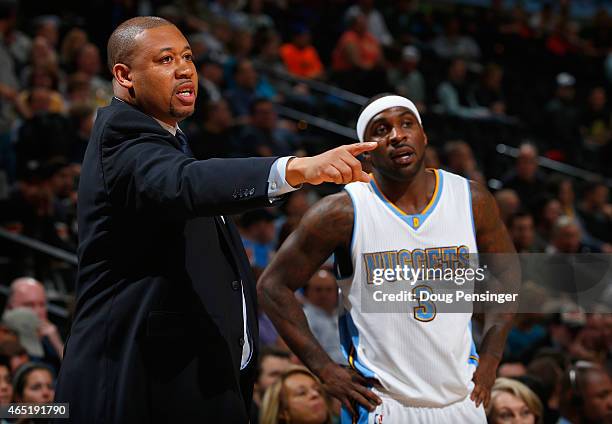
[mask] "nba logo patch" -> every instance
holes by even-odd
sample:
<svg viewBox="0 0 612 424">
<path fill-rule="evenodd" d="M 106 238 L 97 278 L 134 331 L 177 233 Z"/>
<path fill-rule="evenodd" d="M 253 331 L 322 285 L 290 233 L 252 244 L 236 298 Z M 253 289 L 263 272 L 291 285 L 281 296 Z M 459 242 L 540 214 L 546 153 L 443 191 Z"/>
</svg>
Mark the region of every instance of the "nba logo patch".
<svg viewBox="0 0 612 424">
<path fill-rule="evenodd" d="M 417 217 L 413 217 L 412 220 L 412 224 L 413 228 L 417 228 L 419 226 L 420 222 L 419 218 Z"/>
<path fill-rule="evenodd" d="M 383 422 L 383 414 L 375 414 L 374 419 L 374 424 L 382 424 Z"/>
</svg>

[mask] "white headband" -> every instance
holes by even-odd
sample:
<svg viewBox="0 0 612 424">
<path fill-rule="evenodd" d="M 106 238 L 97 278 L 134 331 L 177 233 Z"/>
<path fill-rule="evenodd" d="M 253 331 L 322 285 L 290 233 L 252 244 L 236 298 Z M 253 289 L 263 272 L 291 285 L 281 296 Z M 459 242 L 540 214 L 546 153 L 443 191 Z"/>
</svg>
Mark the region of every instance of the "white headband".
<svg viewBox="0 0 612 424">
<path fill-rule="evenodd" d="M 416 117 L 420 125 L 422 126 L 421 118 L 417 109 L 413 102 L 404 97 L 396 95 L 391 95 L 382 97 L 374 101 L 367 106 L 360 115 L 358 119 L 356 129 L 358 138 L 360 142 L 364 142 L 365 131 L 367 126 L 371 119 L 379 113 L 387 109 L 394 107 L 405 107 L 411 111 Z"/>
</svg>

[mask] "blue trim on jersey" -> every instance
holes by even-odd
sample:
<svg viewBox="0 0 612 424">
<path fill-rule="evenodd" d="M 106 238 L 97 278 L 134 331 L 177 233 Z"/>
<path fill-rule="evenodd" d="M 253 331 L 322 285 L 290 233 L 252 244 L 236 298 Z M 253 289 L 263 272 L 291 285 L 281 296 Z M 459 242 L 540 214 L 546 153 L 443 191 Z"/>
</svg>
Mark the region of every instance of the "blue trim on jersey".
<svg viewBox="0 0 612 424">
<path fill-rule="evenodd" d="M 350 252 L 348 253 L 352 254 L 354 245 L 356 226 L 356 217 L 357 209 L 355 205 L 355 202 L 351 194 L 348 190 L 344 189 L 347 193 L 348 194 L 352 204 L 353 208 L 353 226 L 352 230 L 350 248 Z"/>
<path fill-rule="evenodd" d="M 345 406 L 341 406 L 340 424 L 357 424 L 368 423 L 368 418 L 369 412 L 363 407 L 360 404 L 357 410 L 357 417 L 353 418 L 353 417 Z"/>
<path fill-rule="evenodd" d="M 471 319 L 468 324 L 469 331 L 471 343 L 470 353 L 468 359 L 468 363 L 471 364 L 478 366 L 479 357 L 473 337 L 472 332 L 472 324 Z"/>
<path fill-rule="evenodd" d="M 375 374 L 360 362 L 357 352 L 359 344 L 359 334 L 356 326 L 355 325 L 349 312 L 339 317 L 339 330 L 341 349 L 344 356 L 348 363 L 352 367 L 365 377 L 368 378 L 375 378 Z"/>
<path fill-rule="evenodd" d="M 472 228 L 474 236 L 474 240 L 476 241 L 476 234 L 474 217 L 472 203 L 472 197 L 471 188 L 469 180 L 466 179 L 467 188 L 468 194 L 469 203 L 470 217 L 471 215 Z"/>
<path fill-rule="evenodd" d="M 368 420 L 370 412 L 366 408 L 360 404 L 356 404 L 358 405 L 353 405 L 353 407 L 357 406 L 357 416 L 353 417 L 345 406 L 341 406 L 340 424 L 368 424 Z"/>
<path fill-rule="evenodd" d="M 440 170 L 435 170 L 435 174 L 437 175 L 437 182 L 436 187 L 434 190 L 435 199 L 430 200 L 431 204 L 426 207 L 425 213 L 415 214 L 408 214 L 404 212 L 394 204 L 387 199 L 379 189 L 376 183 L 373 179 L 370 183 L 375 193 L 379 198 L 392 212 L 409 226 L 412 230 L 417 231 L 431 214 L 435 209 L 441 197 L 443 189 L 443 177 L 444 171 Z M 416 219 L 417 226 L 414 225 Z"/>
<path fill-rule="evenodd" d="M 340 424 L 368 424 L 369 412 L 364 407 L 359 404 L 357 410 L 357 416 L 354 418 L 347 409 L 343 405 L 341 408 L 340 420 Z"/>
</svg>

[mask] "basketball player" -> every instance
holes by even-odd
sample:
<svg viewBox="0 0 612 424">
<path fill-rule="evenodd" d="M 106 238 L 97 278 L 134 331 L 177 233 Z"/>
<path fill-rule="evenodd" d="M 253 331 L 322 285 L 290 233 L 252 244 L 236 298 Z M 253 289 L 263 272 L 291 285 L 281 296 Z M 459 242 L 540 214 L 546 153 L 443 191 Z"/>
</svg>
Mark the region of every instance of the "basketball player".
<svg viewBox="0 0 612 424">
<path fill-rule="evenodd" d="M 434 313 L 426 303 L 409 309 L 411 313 L 364 313 L 360 310 L 361 292 L 369 282 L 370 259 L 384 253 L 414 260 L 433 251 L 445 254 L 514 252 L 513 245 L 499 216 L 494 199 L 483 186 L 446 171 L 424 168 L 424 157 L 427 141 L 417 109 L 409 99 L 393 95 L 379 95 L 372 99 L 359 116 L 357 130 L 359 140 L 377 142 L 379 146 L 366 156 L 374 169 L 371 183 L 349 183 L 343 192 L 326 197 L 313 206 L 303 218 L 298 228 L 285 242 L 258 282 L 260 302 L 289 346 L 343 404 L 342 422 L 427 423 L 486 423 L 483 404 L 487 404 L 512 318 L 512 313 L 485 313 L 483 336 L 478 355 L 473 344 L 470 325 L 471 313 Z M 348 313 L 341 320 L 340 337 L 352 371 L 333 363 L 309 330 L 306 319 L 293 293 L 297 288 L 303 287 L 320 266 L 333 252 L 335 257 L 343 304 Z"/>
</svg>

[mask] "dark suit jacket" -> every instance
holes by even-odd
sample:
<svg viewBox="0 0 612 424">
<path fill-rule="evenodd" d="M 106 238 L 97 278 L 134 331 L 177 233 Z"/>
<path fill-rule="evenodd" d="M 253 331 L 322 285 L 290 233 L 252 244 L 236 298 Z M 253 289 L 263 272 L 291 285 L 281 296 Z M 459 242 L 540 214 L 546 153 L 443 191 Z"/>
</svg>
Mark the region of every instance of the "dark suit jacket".
<svg viewBox="0 0 612 424">
<path fill-rule="evenodd" d="M 256 349 L 258 341 L 255 282 L 234 224 L 224 225 L 217 215 L 236 213 L 270 204 L 267 195 L 268 175 L 275 158 L 217 159 L 198 161 L 181 153 L 178 141 L 152 118 L 126 103 L 114 99 L 111 105 L 99 111 L 83 163 L 78 195 L 79 255 L 76 310 L 56 388 L 56 402 L 70 402 L 70 421 L 77 423 L 246 423 L 251 401 L 257 351 L 246 370 L 240 371 L 243 336 L 241 280 L 244 288 L 251 346 Z"/>
</svg>

